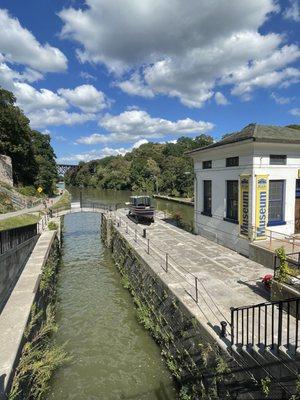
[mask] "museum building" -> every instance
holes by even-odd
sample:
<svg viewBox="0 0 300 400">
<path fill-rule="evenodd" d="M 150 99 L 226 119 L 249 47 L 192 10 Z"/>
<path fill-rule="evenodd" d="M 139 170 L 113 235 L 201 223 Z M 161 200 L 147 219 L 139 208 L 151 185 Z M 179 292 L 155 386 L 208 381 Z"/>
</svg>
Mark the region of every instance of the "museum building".
<svg viewBox="0 0 300 400">
<path fill-rule="evenodd" d="M 300 233 L 300 130 L 285 127 L 250 124 L 239 132 L 227 135 L 221 140 L 205 147 L 193 150 L 187 153 L 194 161 L 195 183 L 195 208 L 194 212 L 195 232 L 239 252 L 245 255 L 249 255 L 249 243 L 258 240 L 265 240 L 274 231 L 288 236 Z"/>
</svg>

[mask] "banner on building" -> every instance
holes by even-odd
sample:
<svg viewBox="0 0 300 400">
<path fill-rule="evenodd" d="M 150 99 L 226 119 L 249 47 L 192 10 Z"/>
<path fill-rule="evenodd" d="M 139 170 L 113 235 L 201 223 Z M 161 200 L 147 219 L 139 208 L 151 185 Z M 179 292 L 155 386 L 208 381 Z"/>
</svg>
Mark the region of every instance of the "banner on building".
<svg viewBox="0 0 300 400">
<path fill-rule="evenodd" d="M 268 175 L 256 175 L 256 198 L 255 217 L 256 239 L 266 239 L 266 233 L 268 206 Z"/>
<path fill-rule="evenodd" d="M 239 215 L 240 231 L 240 235 L 247 237 L 249 237 L 249 201 L 250 179 L 250 175 L 241 175 L 240 178 L 240 203 L 239 201 L 240 206 Z"/>
</svg>

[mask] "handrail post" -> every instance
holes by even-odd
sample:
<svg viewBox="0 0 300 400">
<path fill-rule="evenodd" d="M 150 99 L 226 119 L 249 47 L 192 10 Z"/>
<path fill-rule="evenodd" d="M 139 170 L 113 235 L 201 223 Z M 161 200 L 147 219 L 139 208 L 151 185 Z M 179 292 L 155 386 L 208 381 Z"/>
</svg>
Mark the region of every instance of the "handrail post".
<svg viewBox="0 0 300 400">
<path fill-rule="evenodd" d="M 198 302 L 198 280 L 196 276 L 195 277 L 195 292 L 196 296 L 195 300 L 197 304 Z"/>
<path fill-rule="evenodd" d="M 231 307 L 231 343 L 232 347 L 234 343 L 234 309 L 235 308 Z M 248 330 L 248 327 L 247 328 Z"/>
<path fill-rule="evenodd" d="M 126 234 L 128 234 L 128 222 L 126 222 Z"/>
<path fill-rule="evenodd" d="M 298 344 L 298 336 L 299 330 L 298 332 L 299 318 L 299 299 L 296 299 L 296 322 L 295 339 L 295 352 L 297 352 Z"/>
<path fill-rule="evenodd" d="M 270 231 L 270 237 L 269 246 L 271 249 L 272 237 L 272 231 Z"/>
<path fill-rule="evenodd" d="M 283 303 L 281 302 L 279 302 L 279 307 L 278 324 L 278 350 L 281 345 L 282 341 L 282 325 L 283 307 Z"/>
<path fill-rule="evenodd" d="M 148 237 L 147 242 L 147 253 L 150 254 L 150 240 Z"/>
<path fill-rule="evenodd" d="M 168 272 L 168 253 L 166 253 L 166 272 Z"/>
<path fill-rule="evenodd" d="M 292 248 L 293 253 L 294 252 L 295 244 L 295 238 L 293 235 Z"/>
</svg>

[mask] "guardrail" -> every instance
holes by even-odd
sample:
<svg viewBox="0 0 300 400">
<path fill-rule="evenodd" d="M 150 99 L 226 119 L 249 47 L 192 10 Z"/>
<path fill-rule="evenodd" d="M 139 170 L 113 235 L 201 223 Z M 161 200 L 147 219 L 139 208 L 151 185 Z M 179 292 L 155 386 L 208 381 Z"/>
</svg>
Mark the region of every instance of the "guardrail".
<svg viewBox="0 0 300 400">
<path fill-rule="evenodd" d="M 268 347 L 277 350 L 282 347 L 289 351 L 291 354 L 295 354 L 299 346 L 299 312 L 300 298 L 287 299 L 287 300 L 267 302 L 254 305 L 235 308 L 231 308 L 231 345 L 242 346 L 252 345 Z"/>
<path fill-rule="evenodd" d="M 26 226 L 0 231 L 0 254 L 3 254 L 8 251 L 14 248 L 28 240 L 38 235 L 39 231 L 38 228 L 38 224 L 32 224 Z"/>
</svg>

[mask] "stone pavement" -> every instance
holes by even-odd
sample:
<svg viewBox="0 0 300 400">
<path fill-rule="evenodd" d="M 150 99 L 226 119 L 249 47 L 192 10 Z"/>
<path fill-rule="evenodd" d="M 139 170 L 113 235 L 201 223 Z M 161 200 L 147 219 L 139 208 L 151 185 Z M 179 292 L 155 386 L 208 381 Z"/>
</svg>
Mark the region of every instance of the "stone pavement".
<svg viewBox="0 0 300 400">
<path fill-rule="evenodd" d="M 173 283 L 190 294 L 190 298 L 195 298 L 195 275 L 198 279 L 198 289 L 199 305 L 200 318 L 217 331 L 221 321 L 225 319 L 229 324 L 231 315 L 230 308 L 261 303 L 269 300 L 269 293 L 260 281 L 264 275 L 272 273 L 271 270 L 225 247 L 211 241 L 203 237 L 194 235 L 176 227 L 162 220 L 162 216 L 155 219 L 155 223 L 148 226 L 140 224 L 136 224 L 127 217 L 127 210 L 121 209 L 117 211 L 116 216 L 122 218 L 122 231 L 126 233 L 125 223 L 128 223 L 128 230 L 133 238 L 135 229 L 139 232 L 137 243 L 141 251 L 145 254 L 147 240 L 141 238 L 142 229 L 146 228 L 147 236 L 150 240 L 150 256 L 161 264 L 162 272 L 165 267 L 165 253 L 168 253 L 169 275 L 173 275 Z M 134 240 L 130 242 L 135 245 Z"/>
<path fill-rule="evenodd" d="M 198 287 L 199 294 L 208 302 L 215 313 L 221 317 L 219 310 L 229 319 L 230 315 L 230 307 L 236 307 L 264 302 L 269 300 L 269 293 L 261 282 L 263 276 L 273 272 L 269 268 L 250 260 L 243 256 L 225 247 L 198 235 L 194 235 L 165 222 L 160 218 L 155 218 L 155 223 L 148 226 L 136 224 L 127 218 L 125 208 L 117 212 L 133 229 L 137 228 L 141 232 L 144 227 L 147 231 L 147 236 L 150 240 L 150 245 L 163 255 L 167 252 L 169 255 L 169 261 L 170 265 L 177 269 L 190 285 L 191 292 L 194 284 L 193 277 L 188 273 L 191 273 L 199 278 L 200 284 Z M 216 305 L 212 304 L 211 296 Z"/>
</svg>

